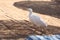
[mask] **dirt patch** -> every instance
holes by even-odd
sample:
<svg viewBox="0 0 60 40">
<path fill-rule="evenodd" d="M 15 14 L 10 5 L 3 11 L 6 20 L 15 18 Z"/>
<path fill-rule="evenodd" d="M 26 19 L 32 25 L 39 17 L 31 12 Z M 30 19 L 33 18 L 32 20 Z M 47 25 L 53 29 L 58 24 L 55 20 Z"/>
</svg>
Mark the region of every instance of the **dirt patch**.
<svg viewBox="0 0 60 40">
<path fill-rule="evenodd" d="M 10 38 L 15 38 L 16 37 L 19 38 L 21 36 L 22 37 L 23 36 L 23 37 L 25 36 L 26 37 L 27 35 L 32 35 L 33 34 L 34 35 L 34 34 L 37 34 L 38 35 L 48 34 L 49 33 L 49 34 L 59 34 L 60 33 L 60 31 L 57 30 L 60 30 L 60 28 L 53 26 L 50 25 L 45 29 L 49 31 L 47 32 L 42 28 L 36 26 L 37 26 L 26 20 L 16 21 L 15 23 L 14 21 L 11 20 L 11 21 L 8 21 L 8 20 L 0 20 L 0 22 L 2 25 L 0 25 L 0 29 L 1 31 L 0 32 L 1 37 L 0 38 L 4 37 L 3 38 L 10 37 Z M 52 31 L 52 30 L 54 30 Z M 23 36 L 23 35 L 25 35 Z M 50 27 L 49 27 L 50 26 Z M 3 28 L 2 28 L 3 27 Z"/>
<path fill-rule="evenodd" d="M 18 2 L 15 2 L 13 5 L 18 8 L 26 10 L 26 8 L 32 8 L 34 12 L 38 13 L 42 13 L 43 14 L 52 16 L 60 19 L 60 10 L 59 12 L 60 8 L 60 4 L 58 4 L 55 2 L 49 2 L 37 1 L 28 1 L 30 2 L 26 1 L 22 1 Z"/>
</svg>

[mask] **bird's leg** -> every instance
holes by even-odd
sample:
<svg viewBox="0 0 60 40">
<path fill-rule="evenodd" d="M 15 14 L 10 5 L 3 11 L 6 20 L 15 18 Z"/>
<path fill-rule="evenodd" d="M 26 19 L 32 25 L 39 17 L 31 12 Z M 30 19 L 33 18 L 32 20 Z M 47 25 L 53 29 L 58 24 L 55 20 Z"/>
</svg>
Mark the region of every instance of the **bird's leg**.
<svg viewBox="0 0 60 40">
<path fill-rule="evenodd" d="M 48 30 L 46 29 L 48 28 L 42 27 L 42 32 L 47 35 L 49 35 L 50 34 Z"/>
<path fill-rule="evenodd" d="M 47 30 L 48 29 L 43 27 L 44 31 L 45 31 L 46 35 L 50 35 L 50 32 Z"/>
</svg>

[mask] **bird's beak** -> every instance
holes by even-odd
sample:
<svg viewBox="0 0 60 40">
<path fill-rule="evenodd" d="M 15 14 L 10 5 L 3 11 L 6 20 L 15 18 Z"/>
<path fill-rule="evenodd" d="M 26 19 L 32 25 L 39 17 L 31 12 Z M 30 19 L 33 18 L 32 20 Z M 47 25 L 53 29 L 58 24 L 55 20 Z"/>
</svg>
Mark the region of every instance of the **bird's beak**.
<svg viewBox="0 0 60 40">
<path fill-rule="evenodd" d="M 30 8 L 25 8 L 25 10 L 30 11 Z"/>
</svg>

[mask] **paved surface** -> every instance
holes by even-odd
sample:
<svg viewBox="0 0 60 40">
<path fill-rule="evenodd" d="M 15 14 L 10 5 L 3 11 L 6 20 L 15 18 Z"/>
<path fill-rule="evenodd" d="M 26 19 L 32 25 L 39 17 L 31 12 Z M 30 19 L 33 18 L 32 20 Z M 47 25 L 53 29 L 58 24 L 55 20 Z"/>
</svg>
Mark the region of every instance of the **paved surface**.
<svg viewBox="0 0 60 40">
<path fill-rule="evenodd" d="M 37 35 L 31 35 L 27 37 L 26 40 L 60 40 L 60 35 L 45 35 L 43 36 L 39 35 L 41 36 Z"/>
</svg>

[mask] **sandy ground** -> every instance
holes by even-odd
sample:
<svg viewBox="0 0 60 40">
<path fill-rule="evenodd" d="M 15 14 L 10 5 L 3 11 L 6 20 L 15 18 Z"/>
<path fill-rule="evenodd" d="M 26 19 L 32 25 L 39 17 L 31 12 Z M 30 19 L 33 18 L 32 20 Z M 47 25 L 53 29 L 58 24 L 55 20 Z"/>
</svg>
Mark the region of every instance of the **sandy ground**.
<svg viewBox="0 0 60 40">
<path fill-rule="evenodd" d="M 23 35 L 33 34 L 34 33 L 34 34 L 38 34 L 39 33 L 39 34 L 41 33 L 44 34 L 44 32 L 37 31 L 37 32 L 35 30 L 37 30 L 38 28 L 36 28 L 36 26 L 32 24 L 32 23 L 29 21 L 28 16 L 29 13 L 28 12 L 27 10 L 23 10 L 22 8 L 18 8 L 13 5 L 15 2 L 20 2 L 21 0 L 0 0 L 0 37 L 3 38 L 1 40 L 3 40 L 4 38 L 6 38 L 6 40 L 11 39 L 13 38 L 13 40 L 15 40 L 15 38 L 16 38 L 16 40 L 23 40 L 23 38 L 25 36 L 21 37 L 21 33 Z M 54 17 L 55 16 L 45 15 L 41 13 L 40 15 L 39 13 L 33 12 L 34 14 L 36 14 L 36 15 L 41 16 L 42 19 L 44 19 L 47 24 L 49 25 L 47 30 L 49 31 L 49 33 L 56 34 L 58 33 L 59 34 L 60 33 L 60 15 L 59 18 L 58 17 Z M 31 30 L 31 29 L 33 29 Z M 7 39 L 7 38 L 9 38 Z M 33 30 L 33 31 L 32 31 Z M 53 30 L 53 31 L 52 30 Z M 34 33 L 35 32 L 35 33 Z M 46 33 L 45 33 L 46 34 Z M 17 36 L 17 37 L 16 37 Z M 20 37 L 21 37 L 21 38 Z"/>
</svg>

